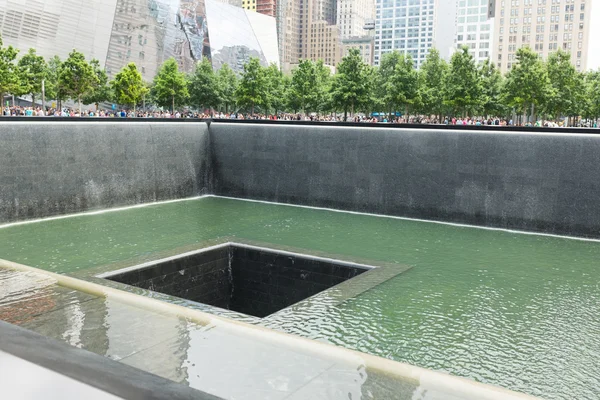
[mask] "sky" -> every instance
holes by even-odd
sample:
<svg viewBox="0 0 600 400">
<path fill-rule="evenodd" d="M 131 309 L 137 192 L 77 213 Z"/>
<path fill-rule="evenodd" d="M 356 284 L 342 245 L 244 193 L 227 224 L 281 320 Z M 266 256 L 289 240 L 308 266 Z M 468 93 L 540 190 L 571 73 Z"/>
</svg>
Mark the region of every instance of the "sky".
<svg viewBox="0 0 600 400">
<path fill-rule="evenodd" d="M 600 0 L 591 0 L 590 2 L 592 7 L 591 18 L 591 28 L 589 36 L 588 59 L 587 65 L 588 69 L 596 69 L 600 68 Z"/>
</svg>

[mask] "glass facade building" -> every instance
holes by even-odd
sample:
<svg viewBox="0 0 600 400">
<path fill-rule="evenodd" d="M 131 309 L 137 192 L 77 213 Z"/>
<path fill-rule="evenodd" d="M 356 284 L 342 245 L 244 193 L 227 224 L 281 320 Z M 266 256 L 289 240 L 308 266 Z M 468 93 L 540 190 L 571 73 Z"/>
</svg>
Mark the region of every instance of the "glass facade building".
<svg viewBox="0 0 600 400">
<path fill-rule="evenodd" d="M 456 30 L 456 0 L 376 0 L 375 34 L 374 53 L 374 64 L 379 65 L 384 54 L 395 50 L 405 53 L 410 54 L 418 67 L 424 62 L 430 48 L 435 47 L 440 51 L 441 56 L 448 59 L 454 50 L 454 42 Z"/>
<path fill-rule="evenodd" d="M 241 8 L 241 0 L 96 0 L 92 2 L 84 0 L 0 0 L 0 31 L 5 45 L 13 45 L 24 54 L 30 48 L 35 48 L 39 54 L 47 58 L 57 55 L 62 59 L 66 58 L 72 49 L 78 49 L 88 57 L 98 59 L 111 77 L 129 62 L 135 62 L 146 80 L 151 81 L 163 62 L 173 56 L 184 71 L 191 71 L 197 60 L 208 56 L 213 62 L 215 70 L 227 62 L 235 71 L 240 71 L 244 63 L 251 57 L 258 57 L 263 65 L 274 63 L 279 65 L 279 58 L 275 18 L 255 13 Z"/>
</svg>

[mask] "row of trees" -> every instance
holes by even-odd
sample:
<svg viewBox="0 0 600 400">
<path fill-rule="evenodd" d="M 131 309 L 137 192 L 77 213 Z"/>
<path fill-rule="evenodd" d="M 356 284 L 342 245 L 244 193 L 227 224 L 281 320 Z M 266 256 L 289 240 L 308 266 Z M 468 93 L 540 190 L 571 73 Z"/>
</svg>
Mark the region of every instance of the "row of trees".
<svg viewBox="0 0 600 400">
<path fill-rule="evenodd" d="M 420 69 L 416 71 L 414 61 L 409 54 L 394 52 L 384 55 L 380 67 L 373 67 L 364 63 L 358 51 L 350 51 L 338 66 L 335 74 L 320 61 L 302 60 L 289 77 L 281 73 L 274 65 L 263 67 L 256 58 L 249 61 L 239 79 L 227 66 L 214 73 L 209 60 L 203 60 L 188 78 L 188 98 L 181 97 L 181 103 L 198 107 L 229 111 L 232 104 L 245 111 L 266 113 L 293 112 L 324 114 L 341 111 L 345 114 L 359 112 L 369 113 L 374 112 L 434 115 L 441 120 L 443 116 L 489 116 L 508 117 L 514 114 L 549 119 L 580 116 L 592 119 L 600 118 L 600 71 L 581 73 L 571 64 L 570 54 L 560 50 L 551 54 L 546 62 L 528 47 L 518 49 L 517 62 L 507 74 L 502 75 L 494 63 L 488 60 L 478 65 L 469 53 L 468 48 L 464 47 L 454 54 L 449 63 L 442 59 L 437 49 L 431 49 Z"/>
<path fill-rule="evenodd" d="M 165 61 L 152 83 L 146 83 L 134 63 L 129 63 L 110 81 L 97 60 L 86 61 L 84 55 L 74 49 L 64 62 L 56 56 L 47 61 L 32 49 L 17 61 L 17 50 L 9 46 L 4 48 L 0 37 L 0 99 L 7 93 L 17 96 L 31 95 L 35 102 L 45 85 L 45 98 L 61 101 L 69 98 L 81 104 L 95 104 L 113 102 L 132 108 L 149 103 L 172 110 L 184 106 L 200 110 L 212 109 L 227 112 L 237 111 L 271 114 L 284 112 L 325 114 L 340 111 L 346 114 L 379 112 L 429 115 L 444 116 L 452 115 L 491 116 L 527 115 L 555 119 L 567 116 L 600 117 L 600 71 L 579 73 L 570 62 L 570 55 L 562 50 L 552 53 L 546 62 L 528 47 L 517 50 L 517 61 L 506 75 L 502 75 L 493 62 L 487 60 L 478 66 L 466 47 L 456 52 L 448 63 L 432 48 L 418 71 L 410 55 L 397 52 L 385 53 L 378 68 L 365 64 L 357 50 L 351 50 L 338 66 L 335 74 L 321 61 L 302 60 L 289 76 L 284 74 L 274 65 L 262 66 L 257 58 L 250 59 L 239 76 L 226 64 L 215 73 L 209 59 L 202 59 L 191 74 L 181 73 L 174 58 Z"/>
</svg>

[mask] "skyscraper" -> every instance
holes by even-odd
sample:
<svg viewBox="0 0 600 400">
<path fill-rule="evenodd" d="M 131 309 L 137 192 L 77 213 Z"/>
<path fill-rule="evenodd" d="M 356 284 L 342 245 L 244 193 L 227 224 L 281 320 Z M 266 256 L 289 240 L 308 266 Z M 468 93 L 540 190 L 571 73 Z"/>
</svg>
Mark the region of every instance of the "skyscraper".
<svg viewBox="0 0 600 400">
<path fill-rule="evenodd" d="M 275 17 L 276 17 L 276 10 L 277 4 L 276 0 L 256 0 L 256 11 L 259 13 L 270 16 Z"/>
<path fill-rule="evenodd" d="M 430 48 L 435 47 L 440 51 L 441 56 L 447 59 L 454 50 L 455 45 L 457 4 L 455 0 L 376 0 L 374 64 L 378 66 L 383 55 L 394 50 L 410 54 L 415 61 L 415 65 L 419 67 L 427 55 Z"/>
<path fill-rule="evenodd" d="M 592 1 L 588 0 L 497 0 L 495 4 L 495 19 L 494 56 L 493 60 L 503 72 L 509 71 L 516 61 L 516 51 L 523 46 L 528 46 L 545 59 L 549 53 L 562 49 L 570 53 L 572 62 L 579 71 L 585 71 L 587 60 L 587 51 L 589 42 L 590 20 Z"/>
<path fill-rule="evenodd" d="M 252 11 L 260 13 L 266 15 L 274 17 L 276 16 L 276 4 L 277 4 L 276 0 L 242 0 L 241 4 L 242 8 Z"/>
<path fill-rule="evenodd" d="M 476 62 L 481 62 L 488 58 L 492 58 L 494 25 L 493 10 L 493 2 L 489 4 L 489 0 L 457 0 L 457 16 L 456 23 L 457 27 L 456 40 L 456 47 L 467 46 L 471 55 L 473 56 Z M 492 12 L 489 11 L 492 6 Z"/>
<path fill-rule="evenodd" d="M 341 59 L 342 51 L 339 28 L 336 24 L 337 14 L 337 0 L 285 0 L 280 3 L 280 16 L 279 20 L 281 36 L 280 46 L 283 68 L 289 71 L 302 59 L 323 60 L 326 65 L 335 66 Z"/>
<path fill-rule="evenodd" d="M 338 0 L 337 5 L 337 21 L 342 39 L 365 36 L 367 33 L 364 28 L 367 22 L 373 20 L 375 13 L 375 5 L 374 0 Z"/>
</svg>

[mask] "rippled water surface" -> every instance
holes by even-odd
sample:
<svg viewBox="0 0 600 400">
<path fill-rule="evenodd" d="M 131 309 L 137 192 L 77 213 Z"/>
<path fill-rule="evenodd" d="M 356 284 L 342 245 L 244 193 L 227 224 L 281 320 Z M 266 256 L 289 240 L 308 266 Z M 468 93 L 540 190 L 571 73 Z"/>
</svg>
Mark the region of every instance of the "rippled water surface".
<svg viewBox="0 0 600 400">
<path fill-rule="evenodd" d="M 264 319 L 261 323 L 274 328 L 424 367 L 435 369 L 551 399 L 600 399 L 600 243 L 487 230 L 216 198 L 205 198 L 141 208 L 0 228 L 0 257 L 49 270 L 83 277 L 137 262 L 219 241 L 232 239 L 375 263 L 382 261 L 412 268 L 368 291 L 335 307 L 314 305 Z"/>
</svg>

